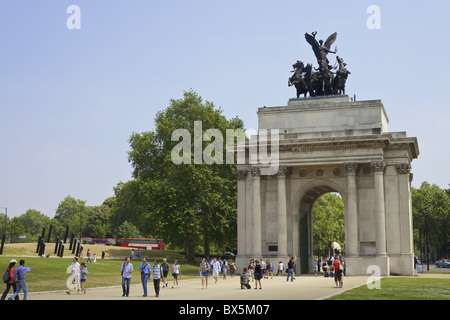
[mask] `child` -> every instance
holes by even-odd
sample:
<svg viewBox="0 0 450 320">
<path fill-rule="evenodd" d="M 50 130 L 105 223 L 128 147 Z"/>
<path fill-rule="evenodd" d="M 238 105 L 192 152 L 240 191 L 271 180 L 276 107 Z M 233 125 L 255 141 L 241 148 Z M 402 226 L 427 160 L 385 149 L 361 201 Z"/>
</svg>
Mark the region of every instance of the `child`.
<svg viewBox="0 0 450 320">
<path fill-rule="evenodd" d="M 247 268 L 244 267 L 243 270 L 242 274 L 241 272 L 240 279 L 241 289 L 244 289 L 245 286 L 248 289 L 252 288 L 251 287 L 249 283 L 249 278 L 250 274 L 248 273 L 247 272 Z"/>
<path fill-rule="evenodd" d="M 317 263 L 318 265 L 317 259 L 314 259 L 314 276 L 317 277 L 318 272 Z"/>
<path fill-rule="evenodd" d="M 80 265 L 80 279 L 81 293 L 85 294 L 86 293 L 86 289 L 84 287 L 84 282 L 86 282 L 86 275 L 88 274 L 88 270 L 84 262 L 83 261 Z"/>
</svg>

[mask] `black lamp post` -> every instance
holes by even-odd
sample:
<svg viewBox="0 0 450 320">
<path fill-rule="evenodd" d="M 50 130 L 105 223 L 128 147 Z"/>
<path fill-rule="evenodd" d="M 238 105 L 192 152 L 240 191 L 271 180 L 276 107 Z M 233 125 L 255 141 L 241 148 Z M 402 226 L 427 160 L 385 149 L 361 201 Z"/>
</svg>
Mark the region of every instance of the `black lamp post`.
<svg viewBox="0 0 450 320">
<path fill-rule="evenodd" d="M 427 271 L 429 271 L 429 257 L 430 249 L 428 245 L 429 232 L 428 227 L 428 213 L 426 210 L 431 208 L 431 206 L 427 206 L 427 207 L 420 208 L 420 211 L 424 211 L 425 213 L 425 253 L 427 264 Z"/>
</svg>

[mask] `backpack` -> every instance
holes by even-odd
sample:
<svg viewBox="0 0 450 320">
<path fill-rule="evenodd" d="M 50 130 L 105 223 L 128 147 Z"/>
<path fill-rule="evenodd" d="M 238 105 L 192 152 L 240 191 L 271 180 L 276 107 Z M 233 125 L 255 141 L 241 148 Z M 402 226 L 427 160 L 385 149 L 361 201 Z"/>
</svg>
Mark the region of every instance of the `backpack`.
<svg viewBox="0 0 450 320">
<path fill-rule="evenodd" d="M 4 274 L 3 277 L 3 281 L 4 283 L 8 283 L 11 279 L 10 273 L 10 269 L 8 268 Z"/>
</svg>

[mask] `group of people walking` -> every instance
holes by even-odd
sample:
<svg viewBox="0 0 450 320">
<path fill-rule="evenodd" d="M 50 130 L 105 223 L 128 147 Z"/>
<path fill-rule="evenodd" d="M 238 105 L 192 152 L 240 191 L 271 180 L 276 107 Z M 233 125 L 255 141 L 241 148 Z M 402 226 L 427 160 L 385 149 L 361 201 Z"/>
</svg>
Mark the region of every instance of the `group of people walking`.
<svg viewBox="0 0 450 320">
<path fill-rule="evenodd" d="M 236 271 L 236 266 L 233 261 L 228 262 L 226 259 L 217 259 L 216 257 L 211 259 L 208 256 L 207 258 L 203 258 L 200 264 L 199 269 L 200 276 L 202 285 L 202 289 L 207 289 L 208 285 L 208 279 L 211 271 L 216 284 L 217 285 L 220 272 L 222 272 L 224 281 L 227 277 L 228 271 L 230 271 L 230 275 L 233 279 Z"/>
<path fill-rule="evenodd" d="M 148 294 L 147 285 L 149 279 L 153 277 L 153 282 L 155 294 L 155 297 L 158 297 L 160 293 L 161 283 L 163 288 L 168 287 L 167 279 L 169 272 L 172 272 L 172 276 L 174 277 L 174 281 L 172 288 L 179 288 L 178 277 L 181 277 L 181 268 L 176 259 L 172 266 L 168 264 L 166 259 L 164 258 L 162 263 L 160 264 L 158 259 L 155 259 L 153 267 L 148 263 L 146 257 L 144 257 L 140 260 L 142 261 L 139 267 L 139 271 L 141 276 L 141 283 L 143 287 L 143 297 L 147 297 Z M 133 266 L 130 262 L 130 257 L 126 257 L 124 262 L 121 266 L 122 283 L 123 297 L 128 297 L 130 292 L 130 286 L 131 276 L 134 271 Z"/>
<path fill-rule="evenodd" d="M 1 300 L 5 300 L 5 299 L 11 288 L 13 289 L 13 295 L 7 299 L 12 300 L 19 300 L 19 292 L 22 291 L 24 292 L 23 300 L 27 300 L 27 294 L 28 292 L 25 278 L 27 273 L 31 271 L 31 268 L 25 266 L 25 260 L 19 260 L 19 267 L 16 267 L 17 261 L 12 258 L 7 269 L 3 276 L 3 280 L 6 284 L 6 289 L 2 295 Z"/>
<path fill-rule="evenodd" d="M 276 276 L 282 275 L 285 270 L 287 274 L 286 281 L 293 281 L 296 257 L 292 255 L 287 263 L 286 271 L 284 268 L 284 264 L 281 260 L 276 267 L 270 259 L 250 259 L 247 266 L 243 268 L 240 278 L 241 289 L 251 289 L 250 280 L 255 283 L 255 289 L 262 289 L 261 278 L 273 279 L 274 269 L 278 270 Z M 169 284 L 167 279 L 170 272 L 174 278 L 172 288 L 179 288 L 178 278 L 181 277 L 181 268 L 176 259 L 170 267 L 165 257 L 160 265 L 159 259 L 154 260 L 153 267 L 143 256 L 139 268 L 144 297 L 148 296 L 147 283 L 152 278 L 156 298 L 160 293 L 160 288 L 166 288 Z M 3 277 L 7 287 L 0 300 L 5 300 L 12 287 L 13 293 L 9 299 L 19 300 L 19 292 L 24 291 L 23 299 L 26 300 L 28 291 L 25 279 L 27 273 L 32 269 L 25 266 L 25 261 L 21 259 L 18 267 L 16 267 L 17 261 L 12 259 Z M 237 268 L 233 261 L 227 262 L 227 260 L 203 258 L 199 267 L 202 289 L 208 289 L 208 279 L 211 271 L 217 285 L 220 272 L 224 275 L 222 279 L 226 279 L 228 271 L 233 278 Z M 314 259 L 314 271 L 315 277 L 322 271 L 324 277 L 334 277 L 336 287 L 342 288 L 345 271 L 345 261 L 342 256 L 334 256 L 327 259 L 321 258 Z M 83 262 L 78 263 L 78 257 L 74 257 L 72 262 L 67 271 L 70 275 L 67 281 L 67 294 L 71 294 L 76 288 L 78 294 L 85 294 L 86 290 L 84 286 L 88 273 L 87 265 Z M 120 268 L 122 280 L 123 297 L 129 297 L 131 277 L 134 271 L 133 266 L 130 262 L 130 257 L 126 257 Z"/>
</svg>

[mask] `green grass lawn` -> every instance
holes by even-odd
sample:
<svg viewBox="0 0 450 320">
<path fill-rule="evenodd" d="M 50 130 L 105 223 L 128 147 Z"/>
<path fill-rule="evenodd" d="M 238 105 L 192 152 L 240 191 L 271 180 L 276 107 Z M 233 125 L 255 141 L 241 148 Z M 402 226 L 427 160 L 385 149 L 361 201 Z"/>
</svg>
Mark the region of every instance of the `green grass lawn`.
<svg viewBox="0 0 450 320">
<path fill-rule="evenodd" d="M 328 299 L 331 300 L 450 300 L 450 279 L 428 278 L 408 278 L 397 277 L 393 278 L 381 278 L 380 289 L 370 289 L 365 285 L 345 292 Z"/>
<path fill-rule="evenodd" d="M 20 259 L 24 259 L 26 265 L 33 270 L 26 275 L 26 279 L 29 292 L 34 292 L 58 290 L 67 290 L 66 281 L 69 276 L 67 269 L 72 262 L 72 258 L 52 258 L 0 256 L 0 270 L 3 276 L 3 274 L 9 264 L 9 261 L 13 258 L 17 260 L 18 264 Z M 85 288 L 121 285 L 121 273 L 120 275 L 121 264 L 125 261 L 121 259 L 98 259 L 96 264 L 87 263 L 88 274 Z M 182 256 L 178 257 L 183 276 L 180 280 L 195 277 L 198 273 L 198 263 L 192 264 L 185 263 Z M 132 276 L 131 284 L 141 284 L 140 279 L 139 266 L 141 262 L 132 260 L 134 272 Z M 173 259 L 168 258 L 169 265 L 173 265 Z M 149 258 L 149 262 L 153 267 L 153 258 Z M 172 282 L 173 278 L 170 274 L 168 280 Z M 82 260 L 86 263 L 86 257 Z"/>
</svg>

